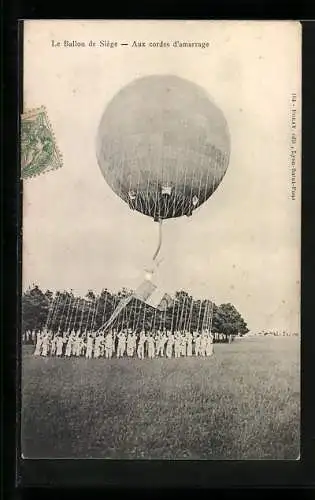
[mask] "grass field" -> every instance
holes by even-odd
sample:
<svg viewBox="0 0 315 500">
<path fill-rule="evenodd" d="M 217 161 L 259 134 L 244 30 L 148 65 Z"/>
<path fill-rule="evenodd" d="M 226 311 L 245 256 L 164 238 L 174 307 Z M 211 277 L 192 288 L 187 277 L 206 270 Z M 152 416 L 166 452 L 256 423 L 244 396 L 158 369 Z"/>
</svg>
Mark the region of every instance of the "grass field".
<svg viewBox="0 0 315 500">
<path fill-rule="evenodd" d="M 92 360 L 80 359 L 33 358 L 31 346 L 23 346 L 22 381 L 22 449 L 24 457 L 85 458 L 226 459 L 296 459 L 299 453 L 299 413 L 300 409 L 299 350 L 299 337 L 265 337 L 237 340 L 231 344 L 216 344 L 213 358 L 191 358 L 142 360 L 132 359 Z"/>
</svg>

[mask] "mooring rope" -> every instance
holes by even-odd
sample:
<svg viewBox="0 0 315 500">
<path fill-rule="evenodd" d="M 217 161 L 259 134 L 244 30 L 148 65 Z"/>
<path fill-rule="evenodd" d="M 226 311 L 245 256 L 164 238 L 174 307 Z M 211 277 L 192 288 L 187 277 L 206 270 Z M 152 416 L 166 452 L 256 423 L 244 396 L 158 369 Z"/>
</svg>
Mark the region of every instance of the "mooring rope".
<svg viewBox="0 0 315 500">
<path fill-rule="evenodd" d="M 153 256 L 153 261 L 155 261 L 157 256 L 158 256 L 162 243 L 162 219 L 159 219 L 159 234 L 158 245 L 156 250 Z"/>
</svg>

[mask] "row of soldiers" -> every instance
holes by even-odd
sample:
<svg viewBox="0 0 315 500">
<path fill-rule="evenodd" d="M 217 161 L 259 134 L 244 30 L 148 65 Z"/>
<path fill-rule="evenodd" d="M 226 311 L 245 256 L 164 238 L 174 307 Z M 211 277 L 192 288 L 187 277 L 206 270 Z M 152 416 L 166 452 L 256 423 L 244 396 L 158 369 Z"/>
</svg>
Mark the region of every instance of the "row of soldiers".
<svg viewBox="0 0 315 500">
<path fill-rule="evenodd" d="M 22 342 L 27 344 L 31 343 L 34 344 L 36 343 L 36 339 L 38 335 L 39 331 L 31 330 L 27 330 L 22 333 Z"/>
<path fill-rule="evenodd" d="M 72 332 L 68 335 L 55 334 L 45 328 L 42 333 L 37 333 L 36 345 L 34 355 L 47 357 L 48 355 L 68 358 L 72 356 L 80 357 L 83 356 L 89 359 L 104 357 L 108 359 L 114 357 L 121 358 L 125 356 L 130 357 L 136 356 L 140 359 L 157 357 L 178 358 L 182 356 L 211 356 L 213 353 L 213 336 L 207 329 L 201 332 L 179 331 L 174 332 L 163 330 L 164 331 L 147 332 L 143 330 L 139 334 L 131 330 L 124 330 L 118 331 L 114 330 L 97 334 L 89 332 L 83 334 Z"/>
</svg>

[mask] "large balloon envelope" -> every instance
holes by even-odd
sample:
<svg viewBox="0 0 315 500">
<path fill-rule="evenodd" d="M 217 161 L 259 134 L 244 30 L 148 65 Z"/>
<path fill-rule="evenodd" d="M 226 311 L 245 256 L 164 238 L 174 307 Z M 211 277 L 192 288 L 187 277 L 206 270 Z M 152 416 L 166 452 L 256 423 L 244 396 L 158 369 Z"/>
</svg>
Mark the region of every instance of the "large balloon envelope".
<svg viewBox="0 0 315 500">
<path fill-rule="evenodd" d="M 222 112 L 211 100 L 203 89 L 194 83 L 175 76 L 165 75 L 155 75 L 137 79 L 119 91 L 109 103 L 101 119 L 97 137 L 97 159 L 104 178 L 115 193 L 133 209 L 157 220 L 179 217 L 183 215 L 191 215 L 194 210 L 207 200 L 218 187 L 228 167 L 230 151 L 230 139 L 227 124 Z"/>
</svg>

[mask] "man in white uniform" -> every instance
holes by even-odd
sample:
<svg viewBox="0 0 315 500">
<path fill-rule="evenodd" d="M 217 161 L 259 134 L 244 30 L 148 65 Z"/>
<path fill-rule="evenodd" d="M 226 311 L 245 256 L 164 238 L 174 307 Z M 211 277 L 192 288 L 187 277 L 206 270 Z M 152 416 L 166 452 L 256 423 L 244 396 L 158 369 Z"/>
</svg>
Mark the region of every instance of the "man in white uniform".
<svg viewBox="0 0 315 500">
<path fill-rule="evenodd" d="M 192 339 L 193 339 L 192 335 L 190 331 L 189 330 L 186 334 L 187 350 L 187 356 L 192 356 Z"/>
<path fill-rule="evenodd" d="M 105 358 L 107 359 L 111 359 L 113 354 L 113 338 L 112 333 L 113 332 L 109 331 L 106 336 L 105 339 Z"/>
<path fill-rule="evenodd" d="M 58 357 L 62 356 L 63 352 L 63 346 L 64 340 L 62 336 L 60 335 L 56 337 L 57 341 L 57 347 L 56 356 Z"/>
<path fill-rule="evenodd" d="M 41 355 L 45 357 L 46 357 L 48 353 L 49 345 L 48 333 L 45 330 L 44 335 L 42 347 L 42 351 Z"/>
<path fill-rule="evenodd" d="M 133 332 L 132 334 L 132 338 L 133 352 L 133 356 L 135 356 L 137 347 L 137 336 L 136 332 Z"/>
<path fill-rule="evenodd" d="M 50 354 L 53 356 L 55 356 L 57 347 L 57 338 L 54 334 L 51 339 L 51 349 Z"/>
<path fill-rule="evenodd" d="M 99 335 L 97 335 L 95 339 L 94 348 L 94 358 L 97 359 L 99 358 L 100 354 L 100 344 L 101 340 Z"/>
<path fill-rule="evenodd" d="M 205 352 L 206 356 L 211 356 L 213 353 L 213 338 L 211 334 L 208 334 L 206 338 L 206 347 Z"/>
<path fill-rule="evenodd" d="M 43 341 L 43 339 L 39 331 L 37 334 L 37 339 L 36 346 L 34 354 L 34 356 L 39 356 L 41 354 L 41 350 Z"/>
<path fill-rule="evenodd" d="M 207 335 L 205 331 L 203 331 L 201 335 L 200 342 L 200 354 L 203 358 L 206 354 L 206 349 Z"/>
<path fill-rule="evenodd" d="M 166 348 L 166 357 L 171 359 L 173 351 L 174 337 L 171 331 L 169 331 L 167 335 Z"/>
<path fill-rule="evenodd" d="M 131 330 L 128 331 L 127 340 L 127 355 L 128 357 L 132 357 L 134 353 L 135 345 L 134 339 L 134 335 Z"/>
<path fill-rule="evenodd" d="M 153 334 L 154 341 L 155 345 L 155 356 L 157 356 L 159 355 L 160 345 L 161 333 L 159 330 Z"/>
<path fill-rule="evenodd" d="M 181 346 L 180 355 L 182 356 L 186 356 L 187 354 L 186 348 L 187 348 L 186 332 L 182 332 L 181 335 L 180 340 L 181 338 Z"/>
<path fill-rule="evenodd" d="M 75 337 L 74 338 L 72 352 L 76 357 L 78 357 L 80 356 L 81 344 L 81 337 L 77 336 Z"/>
<path fill-rule="evenodd" d="M 119 332 L 117 337 L 118 337 L 117 357 L 118 358 L 123 357 L 125 353 L 126 345 L 126 336 L 124 331 L 120 331 L 122 332 Z"/>
<path fill-rule="evenodd" d="M 70 334 L 72 339 L 72 343 L 71 352 L 72 355 L 76 356 L 77 352 L 78 342 L 77 344 L 77 339 L 79 336 L 79 332 L 76 334 L 74 330 L 72 330 L 71 334 Z"/>
<path fill-rule="evenodd" d="M 164 329 L 162 335 L 162 339 L 161 344 L 163 347 L 163 356 L 166 356 L 166 349 L 168 337 L 168 334 L 171 333 L 169 330 Z"/>
<path fill-rule="evenodd" d="M 99 334 L 100 342 L 100 357 L 104 357 L 105 351 L 105 341 L 104 332 L 102 332 Z"/>
<path fill-rule="evenodd" d="M 148 357 L 149 359 L 153 359 L 155 356 L 155 343 L 153 335 L 153 334 L 148 333 L 146 341 L 147 341 L 147 347 Z"/>
<path fill-rule="evenodd" d="M 73 338 L 72 334 L 70 334 L 67 340 L 66 351 L 65 350 L 65 355 L 68 359 L 70 357 L 72 352 Z"/>
<path fill-rule="evenodd" d="M 181 353 L 181 337 L 180 332 L 177 331 L 175 334 L 174 347 L 174 352 L 175 358 L 179 358 Z"/>
<path fill-rule="evenodd" d="M 162 357 L 164 357 L 166 343 L 167 341 L 167 337 L 166 330 L 164 330 L 161 334 L 159 346 L 159 355 Z"/>
<path fill-rule="evenodd" d="M 145 332 L 141 330 L 138 343 L 137 354 L 139 359 L 144 359 L 144 346 L 146 338 Z"/>
<path fill-rule="evenodd" d="M 93 338 L 91 334 L 88 334 L 87 338 L 86 353 L 85 355 L 87 359 L 92 359 L 93 349 L 94 338 Z"/>
<path fill-rule="evenodd" d="M 164 350 L 163 337 L 162 332 L 158 331 L 156 336 L 155 343 L 156 348 L 155 352 L 157 357 L 161 356 L 161 358 L 164 354 Z"/>
<path fill-rule="evenodd" d="M 201 342 L 200 335 L 199 336 L 198 332 L 194 332 L 194 345 L 195 343 L 194 352 L 195 356 L 199 356 L 200 354 L 200 346 Z"/>
</svg>

